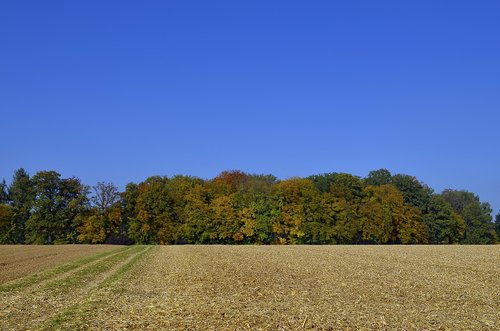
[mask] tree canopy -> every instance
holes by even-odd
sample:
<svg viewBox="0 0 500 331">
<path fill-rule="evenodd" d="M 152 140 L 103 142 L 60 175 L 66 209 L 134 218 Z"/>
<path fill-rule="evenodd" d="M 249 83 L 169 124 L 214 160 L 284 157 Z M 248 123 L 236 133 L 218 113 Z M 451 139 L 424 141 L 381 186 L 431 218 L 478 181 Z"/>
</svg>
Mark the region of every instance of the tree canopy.
<svg viewBox="0 0 500 331">
<path fill-rule="evenodd" d="M 500 234 L 500 214 L 493 220 L 490 205 L 471 192 L 448 189 L 439 194 L 413 176 L 402 174 L 393 175 L 386 169 L 373 170 L 364 178 L 345 173 L 329 173 L 278 180 L 275 176 L 250 174 L 239 171 L 225 171 L 211 180 L 182 175 L 170 177 L 152 176 L 139 183 L 129 183 L 122 193 L 113 183 L 99 182 L 90 188 L 74 177 L 64 179 L 56 171 L 39 171 L 32 177 L 22 168 L 15 172 L 10 186 L 3 181 L 0 185 L 0 243 L 24 243 L 45 244 L 64 243 L 215 244 L 393 244 L 485 244 L 496 243 Z"/>
</svg>

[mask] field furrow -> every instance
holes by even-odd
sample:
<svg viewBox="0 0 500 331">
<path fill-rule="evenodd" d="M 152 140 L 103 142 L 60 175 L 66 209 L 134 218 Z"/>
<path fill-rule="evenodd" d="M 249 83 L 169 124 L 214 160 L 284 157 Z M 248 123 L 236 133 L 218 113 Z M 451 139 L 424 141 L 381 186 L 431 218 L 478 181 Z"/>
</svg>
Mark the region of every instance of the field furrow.
<svg viewBox="0 0 500 331">
<path fill-rule="evenodd" d="M 42 286 L 46 283 L 59 280 L 68 277 L 82 269 L 98 262 L 111 256 L 118 254 L 122 251 L 128 249 L 125 247 L 121 247 L 113 250 L 106 251 L 71 262 L 52 269 L 47 270 L 5 283 L 0 285 L 0 293 L 16 290 L 17 291 L 27 291 L 34 286 Z"/>
<path fill-rule="evenodd" d="M 51 326 L 63 329 L 91 330 L 232 330 L 236 329 L 259 330 L 289 330 L 304 329 L 327 330 L 497 330 L 499 325 L 500 291 L 499 249 L 490 247 L 461 247 L 341 246 L 161 246 L 151 252 L 118 281 L 101 287 L 90 296 L 86 302 Z"/>
<path fill-rule="evenodd" d="M 110 286 L 118 280 L 136 264 L 152 247 L 152 245 L 131 256 L 125 261 L 119 265 L 109 270 L 101 282 L 90 289 L 84 299 L 68 307 L 64 310 L 59 312 L 50 319 L 47 319 L 43 325 L 38 330 L 62 330 L 69 329 L 69 324 L 72 324 L 71 329 L 87 329 L 87 325 L 75 325 L 73 321 L 77 321 L 79 316 L 87 314 L 92 308 L 93 302 L 95 302 L 95 298 L 99 298 L 102 297 L 103 289 Z"/>
<path fill-rule="evenodd" d="M 63 264 L 93 255 L 97 253 L 110 251 L 116 249 L 116 246 L 108 245 L 66 245 L 62 246 L 54 245 L 2 245 L 0 251 L 0 284 L 7 282 L 29 275 L 53 268 Z"/>
<path fill-rule="evenodd" d="M 500 329 L 500 246 L 185 246 L 136 246 L 122 248 L 63 272 L 54 272 L 44 280 L 25 286 L 19 286 L 0 293 L 0 330 L 264 330 L 480 330 L 491 331 Z"/>
<path fill-rule="evenodd" d="M 38 328 L 46 321 L 72 305 L 84 299 L 91 290 L 104 282 L 118 270 L 146 248 L 138 245 L 101 258 L 94 262 L 85 264 L 73 272 L 61 274 L 67 277 L 56 277 L 27 288 L 22 287 L 15 290 L 0 293 L 0 314 L 2 329 L 23 330 Z"/>
</svg>

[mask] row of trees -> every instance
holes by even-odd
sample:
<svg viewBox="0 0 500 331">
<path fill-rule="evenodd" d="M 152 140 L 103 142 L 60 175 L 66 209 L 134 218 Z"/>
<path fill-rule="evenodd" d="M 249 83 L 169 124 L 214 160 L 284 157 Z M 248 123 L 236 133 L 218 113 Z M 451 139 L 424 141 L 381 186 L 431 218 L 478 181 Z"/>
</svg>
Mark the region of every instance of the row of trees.
<svg viewBox="0 0 500 331">
<path fill-rule="evenodd" d="M 271 175 L 254 175 L 236 171 L 227 171 L 210 180 L 181 175 L 170 178 L 157 176 L 151 177 L 138 184 L 130 183 L 122 193 L 111 183 L 99 183 L 91 188 L 82 184 L 78 178 L 62 178 L 56 171 L 40 171 L 32 177 L 22 168 L 15 172 L 11 185 L 0 184 L 0 242 L 44 244 L 63 243 L 84 243 L 199 244 L 224 244 L 247 243 L 274 244 L 486 244 L 497 243 L 500 233 L 500 213 L 493 222 L 489 204 L 483 202 L 474 194 L 466 191 L 446 190 L 436 195 L 431 188 L 411 176 L 391 173 L 384 169 L 373 171 L 365 178 L 343 173 L 333 173 L 281 180 Z"/>
</svg>

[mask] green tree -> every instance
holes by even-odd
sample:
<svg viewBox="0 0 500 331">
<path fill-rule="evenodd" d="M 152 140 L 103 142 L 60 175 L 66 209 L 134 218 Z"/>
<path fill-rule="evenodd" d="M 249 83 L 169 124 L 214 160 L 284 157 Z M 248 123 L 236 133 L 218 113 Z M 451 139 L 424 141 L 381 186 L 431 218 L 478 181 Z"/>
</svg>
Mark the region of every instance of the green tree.
<svg viewBox="0 0 500 331">
<path fill-rule="evenodd" d="M 202 179 L 194 177 L 181 175 L 176 175 L 169 180 L 169 181 L 165 183 L 168 195 L 172 202 L 169 212 L 169 218 L 172 224 L 172 235 L 174 243 L 187 243 L 191 242 L 187 239 L 186 235 L 192 236 L 191 235 L 187 225 L 189 216 L 186 208 L 190 201 L 190 194 L 193 189 L 204 184 Z"/>
<path fill-rule="evenodd" d="M 500 239 L 500 212 L 496 215 L 495 222 L 495 228 L 497 236 L 497 239 Z"/>
<path fill-rule="evenodd" d="M 433 194 L 433 190 L 425 184 L 421 182 L 415 177 L 407 175 L 402 174 L 398 174 L 393 176 L 391 180 L 391 184 L 395 186 L 403 195 L 405 203 L 417 208 L 424 214 Z"/>
<path fill-rule="evenodd" d="M 40 171 L 32 179 L 35 197 L 32 213 L 26 224 L 26 240 L 30 243 L 40 244 L 65 243 L 75 243 L 77 234 L 75 229 L 77 225 L 75 217 L 87 207 L 88 200 L 87 198 L 88 188 L 81 184 L 79 180 L 75 178 L 62 179 L 59 173 L 52 171 Z"/>
<path fill-rule="evenodd" d="M 425 184 L 419 181 L 413 176 L 399 174 L 392 177 L 392 182 L 402 193 L 406 203 L 419 209 L 423 217 L 426 227 L 427 235 L 429 243 L 434 244 L 444 244 L 459 242 L 464 236 L 465 224 L 463 218 L 453 210 L 447 201 L 442 199 L 437 195 L 433 194 L 433 190 Z"/>
<path fill-rule="evenodd" d="M 344 173 L 338 173 L 334 178 L 330 185 L 330 192 L 335 196 L 344 198 L 348 201 L 352 203 L 358 203 L 362 200 L 365 195 L 364 186 L 365 186 L 362 180 L 358 177 L 350 174 Z"/>
<path fill-rule="evenodd" d="M 138 184 L 130 182 L 126 186 L 125 191 L 121 193 L 121 216 L 122 220 L 121 225 L 119 232 L 120 241 L 116 243 L 132 243 L 135 241 L 129 236 L 130 228 L 130 224 L 135 223 L 137 218 L 136 211 L 136 202 L 138 195 Z"/>
<path fill-rule="evenodd" d="M 0 204 L 3 204 L 8 202 L 9 201 L 8 194 L 8 188 L 5 179 L 3 179 L 1 183 L 0 181 Z"/>
<path fill-rule="evenodd" d="M 366 185 L 378 186 L 382 185 L 391 184 L 392 182 L 392 176 L 390 172 L 386 169 L 377 169 L 379 170 L 374 170 L 369 172 L 369 174 L 365 180 Z"/>
<path fill-rule="evenodd" d="M 30 176 L 22 167 L 14 172 L 13 179 L 8 189 L 8 194 L 10 202 L 14 209 L 15 219 L 15 228 L 13 231 L 14 242 L 18 243 L 25 243 L 25 228 L 27 220 L 30 218 L 35 198 L 35 194 Z"/>
<path fill-rule="evenodd" d="M 326 173 L 322 174 L 314 175 L 307 177 L 307 179 L 311 180 L 319 191 L 323 193 L 325 192 L 329 192 L 331 184 L 334 182 L 336 177 L 337 177 L 338 173 Z"/>
<path fill-rule="evenodd" d="M 15 243 L 15 239 L 13 235 L 15 230 L 15 215 L 14 208 L 7 204 L 0 204 L 0 244 L 11 244 Z"/>
<path fill-rule="evenodd" d="M 492 212 L 490 205 L 487 203 L 481 202 L 478 196 L 470 192 L 457 190 L 446 189 L 442 193 L 442 198 L 450 204 L 454 211 L 462 217 L 466 224 L 465 235 L 462 241 L 465 244 L 485 244 L 494 243 L 495 239 L 494 232 L 494 227 L 491 214 Z"/>
<path fill-rule="evenodd" d="M 173 210 L 174 202 L 170 194 L 168 185 L 169 179 L 166 177 L 155 176 L 149 178 L 144 182 L 139 185 L 137 198 L 135 204 L 135 209 L 136 217 L 131 221 L 129 231 L 129 236 L 138 243 L 145 244 L 166 244 L 174 242 L 174 227 Z"/>
<path fill-rule="evenodd" d="M 426 225 L 429 243 L 434 244 L 450 244 L 459 242 L 464 236 L 466 225 L 462 217 L 454 211 L 450 204 L 440 195 L 433 195 L 430 200 L 427 206 L 426 212 L 423 218 Z"/>
</svg>

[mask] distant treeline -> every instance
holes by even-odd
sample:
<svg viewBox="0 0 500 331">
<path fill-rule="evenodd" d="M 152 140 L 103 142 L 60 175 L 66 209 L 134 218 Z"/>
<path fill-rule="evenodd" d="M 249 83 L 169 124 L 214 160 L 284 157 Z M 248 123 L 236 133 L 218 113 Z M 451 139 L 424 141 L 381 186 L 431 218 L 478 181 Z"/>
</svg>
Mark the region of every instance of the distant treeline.
<svg viewBox="0 0 500 331">
<path fill-rule="evenodd" d="M 122 193 L 113 184 L 101 182 L 92 187 L 84 185 L 76 178 L 62 178 L 56 171 L 40 171 L 31 177 L 23 168 L 15 172 L 9 187 L 4 180 L 0 185 L 0 243 L 55 244 L 71 243 L 162 244 L 431 244 L 491 244 L 499 241 L 500 229 L 500 213 L 493 223 L 490 205 L 471 192 L 448 189 L 437 195 L 432 189 L 412 176 L 399 174 L 395 175 L 384 169 L 372 171 L 365 179 L 344 173 L 329 173 L 302 178 L 279 180 L 274 175 L 257 175 L 234 171 L 226 171 L 210 180 L 180 175 L 169 178 L 157 176 L 151 177 L 140 183 L 129 183 Z"/>
</svg>

